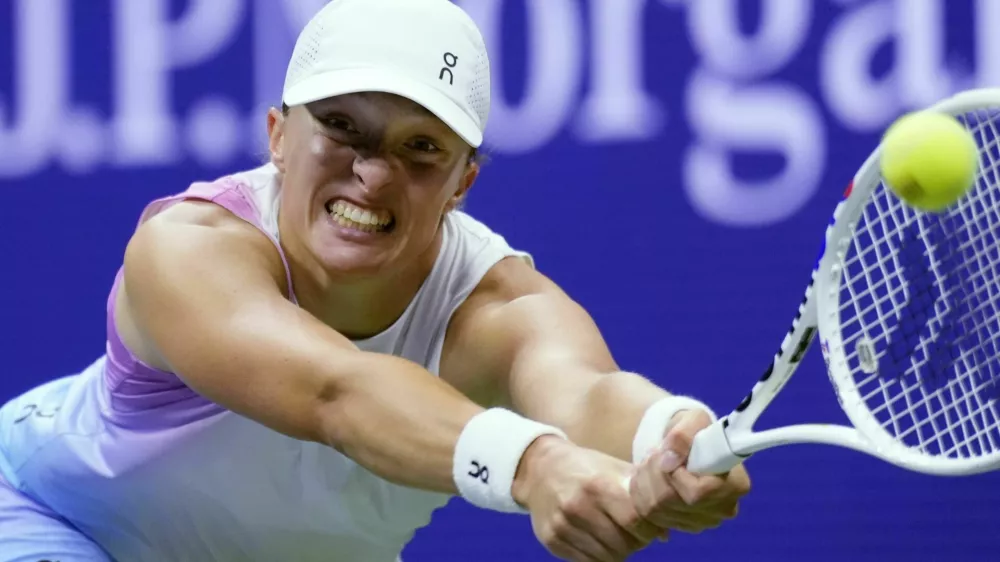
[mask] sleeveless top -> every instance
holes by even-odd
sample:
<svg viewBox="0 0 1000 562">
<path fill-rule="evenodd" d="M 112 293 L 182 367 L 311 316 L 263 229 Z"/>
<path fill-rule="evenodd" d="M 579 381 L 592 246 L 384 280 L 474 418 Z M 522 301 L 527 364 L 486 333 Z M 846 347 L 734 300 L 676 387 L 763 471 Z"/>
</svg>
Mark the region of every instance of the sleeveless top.
<svg viewBox="0 0 1000 562">
<path fill-rule="evenodd" d="M 220 407 L 194 392 L 175 375 L 148 366 L 133 355 L 121 341 L 115 327 L 115 296 L 123 276 L 120 269 L 108 300 L 106 352 L 84 371 L 38 386 L 0 408 L 0 474 L 22 493 L 54 510 L 108 551 L 111 556 L 121 561 L 294 561 L 387 562 L 395 560 L 416 530 L 429 522 L 433 511 L 446 504 L 450 496 L 396 485 L 376 476 L 333 448 L 288 437 Z M 503 238 L 461 211 L 451 211 L 443 222 L 443 242 L 432 271 L 400 318 L 383 333 L 355 342 L 360 349 L 408 358 L 437 375 L 446 328 L 452 314 L 495 263 L 508 256 L 532 257 L 511 248 Z M 279 186 L 269 165 L 207 183 L 196 183 L 183 193 L 152 202 L 144 211 L 140 223 L 178 201 L 194 199 L 214 202 L 263 231 L 281 252 L 277 224 Z M 296 301 L 289 274 L 290 300 Z"/>
</svg>

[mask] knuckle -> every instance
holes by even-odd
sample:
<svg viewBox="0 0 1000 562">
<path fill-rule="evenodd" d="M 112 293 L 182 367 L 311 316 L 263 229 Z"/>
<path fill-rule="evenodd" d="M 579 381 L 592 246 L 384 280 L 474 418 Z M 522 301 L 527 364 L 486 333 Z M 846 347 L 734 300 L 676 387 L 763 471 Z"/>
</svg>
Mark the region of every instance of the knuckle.
<svg viewBox="0 0 1000 562">
<path fill-rule="evenodd" d="M 736 487 L 737 494 L 741 496 L 747 495 L 751 489 L 751 484 L 748 478 L 744 478 L 739 481 Z"/>
<path fill-rule="evenodd" d="M 555 529 L 554 525 L 548 525 L 538 533 L 539 541 L 545 546 L 550 549 L 558 545 L 560 541 Z"/>
<path fill-rule="evenodd" d="M 619 518 L 618 523 L 621 526 L 626 529 L 633 530 L 640 528 L 643 519 L 637 511 L 633 511 Z"/>
<path fill-rule="evenodd" d="M 673 449 L 680 449 L 684 451 L 690 450 L 693 441 L 693 437 L 690 432 L 686 431 L 684 426 L 672 428 L 668 433 L 667 438 L 667 442 Z"/>
<path fill-rule="evenodd" d="M 681 493 L 681 498 L 684 504 L 690 506 L 694 506 L 700 503 L 703 499 L 701 495 L 699 490 L 695 489 L 691 489 Z"/>
<path fill-rule="evenodd" d="M 568 519 L 561 513 L 557 513 L 554 515 L 548 530 L 547 537 L 551 542 L 556 542 L 568 539 L 572 530 L 572 525 Z"/>
<path fill-rule="evenodd" d="M 701 488 L 692 488 L 685 491 L 681 494 L 683 502 L 690 506 L 697 504 L 702 501 Z"/>
<path fill-rule="evenodd" d="M 589 500 L 587 495 L 577 493 L 563 499 L 559 504 L 559 511 L 565 520 L 578 519 L 585 513 Z"/>
<path fill-rule="evenodd" d="M 751 486 L 751 481 L 746 469 L 740 464 L 729 473 L 728 483 L 738 494 L 743 495 L 749 493 Z"/>
<path fill-rule="evenodd" d="M 634 509 L 636 514 L 636 518 L 646 518 L 650 516 L 655 510 L 655 505 L 649 502 L 645 501 L 639 501 L 634 503 Z"/>
<path fill-rule="evenodd" d="M 593 497 L 601 495 L 606 492 L 607 488 L 606 484 L 602 479 L 593 478 L 584 482 L 581 487 L 582 494 Z"/>
</svg>

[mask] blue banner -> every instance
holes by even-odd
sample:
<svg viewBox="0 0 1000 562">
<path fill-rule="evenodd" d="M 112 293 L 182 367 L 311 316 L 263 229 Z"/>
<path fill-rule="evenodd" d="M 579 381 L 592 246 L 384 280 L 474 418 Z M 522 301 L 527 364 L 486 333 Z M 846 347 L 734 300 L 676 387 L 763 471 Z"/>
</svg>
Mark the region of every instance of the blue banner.
<svg viewBox="0 0 1000 562">
<path fill-rule="evenodd" d="M 733 408 L 768 364 L 798 307 L 829 216 L 848 182 L 893 118 L 965 88 L 1000 85 L 1000 2 L 993 0 L 464 0 L 459 2 L 479 23 L 491 48 L 495 93 L 485 144 L 491 159 L 469 197 L 468 210 L 536 258 L 537 265 L 592 313 L 622 367 L 647 374 L 671 391 L 697 396 L 721 412 Z M 324 0 L 3 0 L 0 4 L 0 213 L 2 349 L 0 401 L 54 377 L 80 370 L 104 350 L 106 296 L 141 208 L 151 199 L 185 189 L 189 183 L 254 166 L 265 158 L 265 109 L 277 103 L 295 35 Z M 636 556 L 635 560 L 881 561 L 896 556 L 915 562 L 999 559 L 1000 477 L 940 478 L 911 473 L 849 450 L 802 445 L 762 452 L 747 463 L 754 485 L 737 519 L 698 537 L 681 534 Z M 456 500 L 421 531 L 406 553 L 406 560 L 547 560 L 526 518 L 479 512 Z M 846 423 L 816 349 L 761 422 L 761 427 L 800 422 Z"/>
</svg>

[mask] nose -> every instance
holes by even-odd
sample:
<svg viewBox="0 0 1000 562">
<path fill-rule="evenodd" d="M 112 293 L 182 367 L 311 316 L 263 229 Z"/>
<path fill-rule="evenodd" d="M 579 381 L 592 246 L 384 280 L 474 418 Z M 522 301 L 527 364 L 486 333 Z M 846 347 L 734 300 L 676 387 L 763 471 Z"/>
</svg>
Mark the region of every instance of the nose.
<svg viewBox="0 0 1000 562">
<path fill-rule="evenodd" d="M 389 184 L 393 178 L 393 170 L 389 162 L 384 158 L 375 155 L 367 156 L 359 154 L 354 161 L 353 170 L 356 178 L 363 189 L 368 192 L 376 191 Z"/>
</svg>

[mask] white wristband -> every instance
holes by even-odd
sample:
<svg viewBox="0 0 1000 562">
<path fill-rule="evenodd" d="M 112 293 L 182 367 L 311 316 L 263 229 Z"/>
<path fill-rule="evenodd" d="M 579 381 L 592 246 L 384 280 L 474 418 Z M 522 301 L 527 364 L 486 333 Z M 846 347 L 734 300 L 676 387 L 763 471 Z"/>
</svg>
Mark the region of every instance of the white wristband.
<svg viewBox="0 0 1000 562">
<path fill-rule="evenodd" d="M 523 453 L 538 437 L 549 434 L 567 438 L 566 434 L 557 428 L 532 421 L 503 408 L 492 408 L 479 413 L 470 420 L 463 430 L 456 445 L 453 463 L 453 477 L 460 494 L 473 505 L 497 511 L 512 513 L 527 513 L 512 497 L 511 489 L 515 475 Z"/>
<path fill-rule="evenodd" d="M 646 411 L 638 427 L 633 440 L 632 452 L 633 464 L 639 464 L 663 441 L 667 427 L 674 415 L 683 410 L 699 409 L 703 410 L 709 415 L 713 422 L 717 420 L 717 416 L 707 405 L 690 397 L 675 395 L 671 395 L 652 404 Z"/>
</svg>

